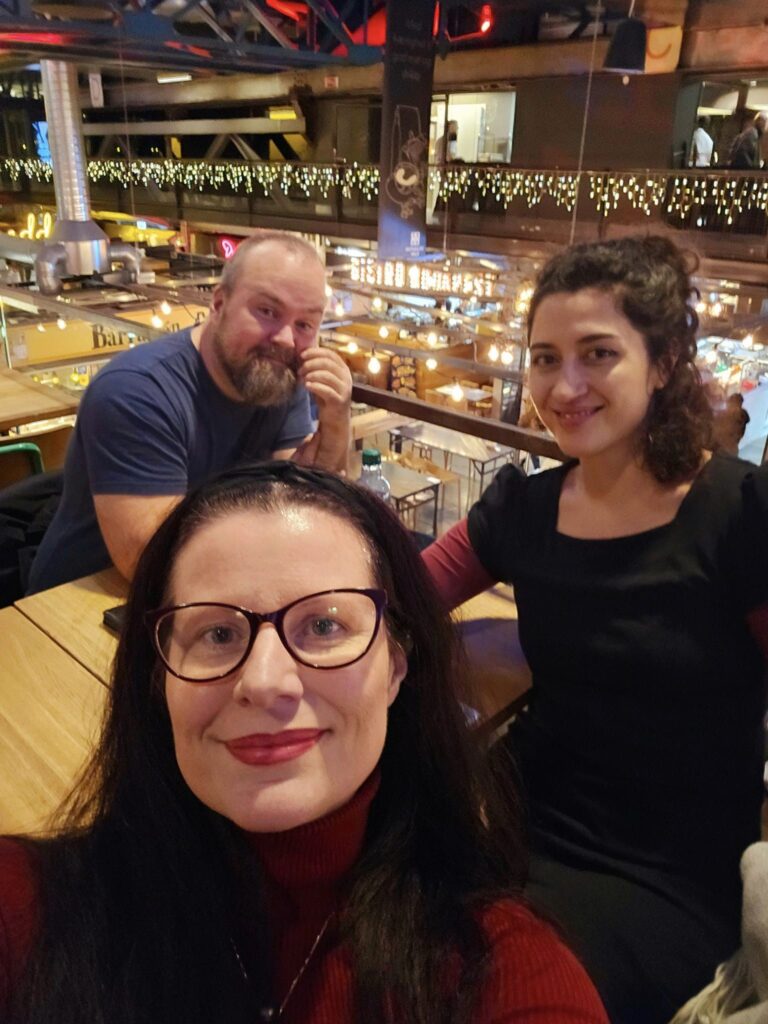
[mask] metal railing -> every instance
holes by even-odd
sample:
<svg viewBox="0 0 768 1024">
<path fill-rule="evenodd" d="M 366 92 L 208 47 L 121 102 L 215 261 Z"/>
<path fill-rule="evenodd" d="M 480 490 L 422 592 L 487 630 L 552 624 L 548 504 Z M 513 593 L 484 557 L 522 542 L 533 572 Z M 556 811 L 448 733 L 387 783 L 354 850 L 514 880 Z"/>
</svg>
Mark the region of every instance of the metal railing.
<svg viewBox="0 0 768 1024">
<path fill-rule="evenodd" d="M 555 442 L 549 435 L 492 419 L 461 412 L 455 412 L 443 406 L 437 406 L 416 398 L 408 398 L 369 385 L 355 384 L 353 388 L 353 400 L 400 415 L 454 430 L 522 451 L 562 461 L 565 457 Z"/>
<path fill-rule="evenodd" d="M 748 237 L 754 258 L 768 255 L 768 173 L 721 170 L 588 170 L 518 169 L 504 165 L 454 163 L 429 168 L 428 203 L 432 225 L 457 233 L 561 241 L 577 207 L 581 230 L 599 233 L 611 224 L 657 226 L 701 236 Z M 316 223 L 375 225 L 379 185 L 379 167 L 369 164 L 181 160 L 165 159 L 149 160 L 90 160 L 88 171 L 94 203 L 122 210 L 126 203 L 130 185 L 142 211 L 163 212 L 171 218 L 198 216 L 250 223 L 262 218 L 302 219 Z M 0 159 L 0 184 L 32 200 L 42 192 L 50 195 L 52 180 L 50 164 L 39 160 Z"/>
</svg>

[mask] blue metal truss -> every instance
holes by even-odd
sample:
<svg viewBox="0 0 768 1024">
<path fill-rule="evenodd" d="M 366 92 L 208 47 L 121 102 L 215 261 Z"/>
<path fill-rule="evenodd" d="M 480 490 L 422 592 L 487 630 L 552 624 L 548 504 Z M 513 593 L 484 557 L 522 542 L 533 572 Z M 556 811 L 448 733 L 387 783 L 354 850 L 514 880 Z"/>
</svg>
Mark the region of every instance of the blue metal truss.
<svg viewBox="0 0 768 1024">
<path fill-rule="evenodd" d="M 163 0 L 127 0 L 102 3 L 111 18 L 94 20 L 49 17 L 38 16 L 29 0 L 0 0 L 0 47 L 40 57 L 99 60 L 102 65 L 117 61 L 127 65 L 192 71 L 247 72 L 328 66 L 373 64 L 383 59 L 383 48 L 355 43 L 329 0 L 305 0 L 310 11 L 346 49 L 346 54 L 332 54 L 288 38 L 278 24 L 274 10 L 265 8 L 261 0 L 190 0 L 167 16 L 158 12 Z M 200 22 L 212 30 L 213 36 L 191 32 L 184 19 L 197 10 Z M 247 31 L 259 27 L 271 40 L 267 43 L 251 43 L 245 37 Z"/>
</svg>

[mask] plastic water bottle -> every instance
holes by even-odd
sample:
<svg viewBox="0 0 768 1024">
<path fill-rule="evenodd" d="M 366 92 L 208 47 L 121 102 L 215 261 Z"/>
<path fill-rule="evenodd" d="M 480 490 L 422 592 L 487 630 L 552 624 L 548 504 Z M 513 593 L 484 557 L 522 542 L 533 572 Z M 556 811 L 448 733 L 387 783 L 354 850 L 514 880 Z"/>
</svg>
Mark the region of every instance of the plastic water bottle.
<svg viewBox="0 0 768 1024">
<path fill-rule="evenodd" d="M 381 453 L 376 448 L 363 449 L 362 456 L 362 468 L 359 483 L 368 488 L 385 502 L 389 501 L 390 491 L 390 484 L 383 475 L 381 461 Z"/>
</svg>

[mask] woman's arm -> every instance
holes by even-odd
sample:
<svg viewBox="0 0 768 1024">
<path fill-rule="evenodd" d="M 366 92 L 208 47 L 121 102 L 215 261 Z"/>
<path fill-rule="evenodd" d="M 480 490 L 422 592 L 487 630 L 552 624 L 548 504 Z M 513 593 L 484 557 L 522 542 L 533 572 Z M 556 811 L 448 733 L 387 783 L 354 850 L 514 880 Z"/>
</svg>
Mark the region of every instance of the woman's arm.
<svg viewBox="0 0 768 1024">
<path fill-rule="evenodd" d="M 747 616 L 747 622 L 751 632 L 759 647 L 763 654 L 767 666 L 768 664 L 768 602 L 750 612 Z"/>
<path fill-rule="evenodd" d="M 470 542 L 467 527 L 467 520 L 463 519 L 449 530 L 437 541 L 422 552 L 422 557 L 435 585 L 447 608 L 451 610 L 477 594 L 486 590 L 496 582 L 483 566 L 474 551 Z"/>
</svg>

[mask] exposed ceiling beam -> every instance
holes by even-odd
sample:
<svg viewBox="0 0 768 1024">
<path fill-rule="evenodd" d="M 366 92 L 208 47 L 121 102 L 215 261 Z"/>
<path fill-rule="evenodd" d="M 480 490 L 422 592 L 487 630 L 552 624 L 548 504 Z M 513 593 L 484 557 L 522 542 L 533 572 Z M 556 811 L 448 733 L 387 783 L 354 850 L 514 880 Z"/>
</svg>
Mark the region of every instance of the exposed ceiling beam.
<svg viewBox="0 0 768 1024">
<path fill-rule="evenodd" d="M 83 124 L 83 134 L 87 136 L 100 136 L 114 134 L 137 136 L 181 135 L 200 135 L 215 136 L 224 133 L 265 134 L 304 133 L 306 127 L 304 119 L 274 119 L 266 117 L 251 117 L 253 118 L 207 119 L 196 119 L 165 121 L 127 122 L 101 123 L 95 122 Z"/>
<path fill-rule="evenodd" d="M 277 22 L 273 19 L 252 0 L 242 0 L 245 10 L 283 47 L 287 49 L 296 49 L 296 43 L 291 40 L 283 31 Z"/>
<path fill-rule="evenodd" d="M 333 76 L 339 79 L 338 88 L 330 89 L 326 83 L 327 71 L 321 68 L 299 72 L 202 78 L 181 84 L 158 86 L 140 83 L 125 86 L 125 106 L 132 107 L 180 106 L 185 107 L 209 104 L 220 106 L 268 102 L 287 99 L 294 88 L 301 87 L 317 96 L 329 94 L 344 95 L 381 93 L 383 86 L 383 63 L 363 67 L 333 67 Z M 464 86 L 487 85 L 509 86 L 518 78 L 561 76 L 585 74 L 589 71 L 592 43 L 589 39 L 493 49 L 493 61 L 486 49 L 452 52 L 443 60 L 435 60 L 434 85 L 436 90 Z M 105 89 L 105 103 L 112 107 L 123 108 L 123 89 L 119 86 Z M 598 39 L 595 48 L 596 67 L 601 68 L 610 41 Z M 85 91 L 80 94 L 83 110 L 91 106 L 90 95 Z"/>
<path fill-rule="evenodd" d="M 343 23 L 337 13 L 328 0 L 306 0 L 309 7 L 336 39 L 344 45 L 349 47 L 353 45 L 353 41 Z"/>
<path fill-rule="evenodd" d="M 224 30 L 217 20 L 215 15 L 207 1 L 208 0 L 200 0 L 198 7 L 201 17 L 205 24 L 221 39 L 228 44 L 232 44 L 233 40 L 229 33 Z"/>
<path fill-rule="evenodd" d="M 234 133 L 230 135 L 231 141 L 235 146 L 245 160 L 253 162 L 258 162 L 262 159 L 255 151 L 240 135 Z"/>
<path fill-rule="evenodd" d="M 99 63 L 103 67 L 152 67 L 165 70 L 243 72 L 324 66 L 371 63 L 382 59 L 382 48 L 357 44 L 350 45 L 346 56 L 322 53 L 312 49 L 287 48 L 281 45 L 234 41 L 214 17 L 218 39 L 180 33 L 178 22 L 145 10 L 137 12 L 125 11 L 113 22 L 78 20 L 46 20 L 36 17 L 27 0 L 18 0 L 22 5 L 16 15 L 7 16 L 0 3 L 0 47 L 29 55 L 31 59 L 42 57 Z M 199 16 L 207 20 L 213 16 L 210 8 L 199 6 Z"/>
</svg>

